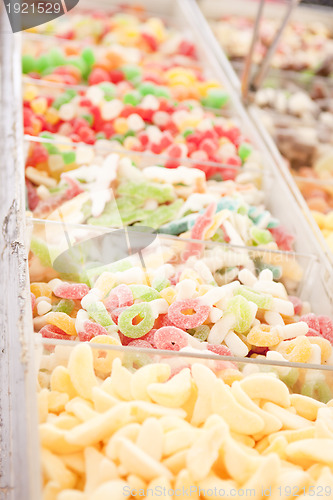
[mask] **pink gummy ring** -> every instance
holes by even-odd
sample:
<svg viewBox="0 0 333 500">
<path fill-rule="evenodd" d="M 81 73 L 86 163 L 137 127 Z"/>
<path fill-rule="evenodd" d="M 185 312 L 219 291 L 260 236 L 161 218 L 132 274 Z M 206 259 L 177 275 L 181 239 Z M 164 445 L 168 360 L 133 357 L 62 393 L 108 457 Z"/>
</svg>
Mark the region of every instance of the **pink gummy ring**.
<svg viewBox="0 0 333 500">
<path fill-rule="evenodd" d="M 187 334 L 182 330 L 175 327 L 169 326 L 167 327 L 163 327 L 157 330 L 154 335 L 154 344 L 157 349 L 178 351 L 188 345 Z"/>
<path fill-rule="evenodd" d="M 201 305 L 197 299 L 186 299 L 184 300 L 176 301 L 170 305 L 168 312 L 168 317 L 171 322 L 176 326 L 184 330 L 197 327 L 197 326 L 202 325 L 207 318 L 211 309 L 210 306 L 205 305 Z M 183 314 L 182 310 L 183 311 L 192 310 L 196 312 L 193 314 Z"/>
<path fill-rule="evenodd" d="M 127 344 L 128 346 L 142 348 L 153 348 L 153 346 L 148 342 L 144 340 L 140 339 L 137 339 L 133 340 Z"/>
<path fill-rule="evenodd" d="M 42 329 L 38 332 L 42 335 L 43 338 L 55 339 L 64 340 L 69 340 L 70 338 L 71 337 L 62 330 L 56 326 L 51 324 L 48 324 L 41 328 Z"/>
<path fill-rule="evenodd" d="M 117 308 L 129 306 L 133 305 L 134 301 L 132 292 L 129 286 L 125 284 L 120 284 L 112 290 L 108 296 L 105 301 L 105 305 L 106 309 L 110 312 Z"/>
</svg>

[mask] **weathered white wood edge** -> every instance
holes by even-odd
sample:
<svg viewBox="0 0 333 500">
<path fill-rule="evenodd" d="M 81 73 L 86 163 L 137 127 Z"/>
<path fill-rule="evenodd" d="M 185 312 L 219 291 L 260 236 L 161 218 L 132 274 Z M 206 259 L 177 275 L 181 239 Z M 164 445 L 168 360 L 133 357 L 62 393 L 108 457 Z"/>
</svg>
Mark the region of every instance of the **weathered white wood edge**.
<svg viewBox="0 0 333 500">
<path fill-rule="evenodd" d="M 34 360 L 33 332 L 29 297 L 27 256 L 25 246 L 24 193 L 21 87 L 20 62 L 20 35 L 11 35 L 6 13 L 1 8 L 3 3 L 0 7 L 0 222 L 1 226 L 0 243 L 0 308 L 0 500 L 40 500 L 39 452 L 36 395 L 36 384 Z"/>
</svg>

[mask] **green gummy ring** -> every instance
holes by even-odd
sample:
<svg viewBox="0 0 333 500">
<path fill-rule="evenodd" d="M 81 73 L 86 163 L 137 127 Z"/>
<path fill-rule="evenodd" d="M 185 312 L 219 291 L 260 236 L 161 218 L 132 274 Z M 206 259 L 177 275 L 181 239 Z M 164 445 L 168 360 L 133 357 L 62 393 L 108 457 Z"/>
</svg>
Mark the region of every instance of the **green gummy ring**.
<svg viewBox="0 0 333 500">
<path fill-rule="evenodd" d="M 151 308 L 148 303 L 138 303 L 140 304 L 135 304 L 127 308 L 119 317 L 118 322 L 118 326 L 121 332 L 126 336 L 132 338 L 139 338 L 143 336 L 150 331 L 153 327 L 155 319 Z M 136 325 L 131 324 L 133 320 L 138 315 L 142 318 L 141 322 Z"/>
</svg>

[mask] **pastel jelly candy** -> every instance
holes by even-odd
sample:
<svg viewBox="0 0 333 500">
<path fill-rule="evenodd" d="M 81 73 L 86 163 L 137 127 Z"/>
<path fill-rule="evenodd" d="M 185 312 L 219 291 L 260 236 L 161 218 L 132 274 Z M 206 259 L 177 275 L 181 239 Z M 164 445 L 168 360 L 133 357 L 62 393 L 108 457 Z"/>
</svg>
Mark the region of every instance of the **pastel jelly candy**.
<svg viewBox="0 0 333 500">
<path fill-rule="evenodd" d="M 49 312 L 44 316 L 48 323 L 53 325 L 59 328 L 63 331 L 68 335 L 72 336 L 76 336 L 77 334 L 75 327 L 75 319 L 72 318 L 65 313 L 61 312 Z"/>
<path fill-rule="evenodd" d="M 53 311 L 56 312 L 61 312 L 65 313 L 69 315 L 71 314 L 75 306 L 75 304 L 74 300 L 68 299 L 62 299 L 54 306 L 53 307 Z"/>
<path fill-rule="evenodd" d="M 187 332 L 189 333 L 201 341 L 206 341 L 210 332 L 210 329 L 208 325 L 199 325 L 198 327 L 191 329 Z"/>
<path fill-rule="evenodd" d="M 153 327 L 155 319 L 152 312 L 151 308 L 148 303 L 139 303 L 131 306 L 121 313 L 118 320 L 118 326 L 121 332 L 128 337 L 135 338 L 139 338 L 148 333 Z"/>
<path fill-rule="evenodd" d="M 180 328 L 185 329 L 194 328 L 204 323 L 208 317 L 210 310 L 210 306 L 202 305 L 200 303 L 197 299 L 186 299 L 184 300 L 176 301 L 171 304 L 168 311 L 168 317 L 171 322 L 176 326 Z M 189 312 L 189 314 L 184 314 L 185 310 Z M 192 309 L 194 312 L 192 315 Z"/>
<path fill-rule="evenodd" d="M 178 351 L 188 345 L 188 341 L 186 333 L 182 329 L 171 326 L 167 326 L 159 329 L 155 332 L 154 337 L 154 345 L 157 349 Z"/>
<path fill-rule="evenodd" d="M 314 330 L 319 333 L 320 333 L 320 325 L 318 317 L 314 314 L 313 313 L 309 313 L 305 315 L 302 315 L 299 320 L 307 323 L 310 329 Z"/>
<path fill-rule="evenodd" d="M 133 298 L 133 294 L 129 286 L 124 284 L 120 284 L 112 290 L 108 296 L 105 301 L 105 307 L 109 312 L 116 308 L 128 306 L 132 305 L 134 301 Z"/>
<path fill-rule="evenodd" d="M 223 345 L 220 345 L 208 344 L 207 349 L 210 351 L 222 356 L 231 356 L 233 355 L 229 348 Z"/>
<path fill-rule="evenodd" d="M 291 234 L 286 231 L 286 229 L 281 226 L 280 226 L 270 229 L 270 233 L 271 233 L 278 246 L 281 250 L 290 251 L 292 250 L 292 246 L 295 239 Z"/>
<path fill-rule="evenodd" d="M 158 291 L 153 288 L 146 285 L 129 285 L 129 287 L 132 292 L 134 300 L 138 299 L 145 302 L 149 302 L 153 300 L 159 299 L 161 296 L 158 292 Z"/>
<path fill-rule="evenodd" d="M 303 305 L 301 299 L 295 296 L 289 296 L 288 299 L 293 303 L 294 307 L 294 311 L 296 315 L 300 315 L 302 311 Z"/>
<path fill-rule="evenodd" d="M 53 291 L 54 295 L 61 298 L 67 299 L 80 300 L 89 292 L 89 288 L 87 285 L 80 283 L 60 283 Z"/>
<path fill-rule="evenodd" d="M 256 304 L 260 310 L 261 309 L 268 310 L 272 308 L 273 302 L 273 297 L 267 294 L 257 292 L 248 287 L 244 286 L 240 286 L 234 293 L 236 294 L 234 295 L 240 295 L 247 299 L 247 300 L 252 302 Z"/>
<path fill-rule="evenodd" d="M 46 283 L 42 282 L 34 282 L 36 283 L 31 283 L 30 288 L 31 293 L 33 294 L 35 298 L 42 297 L 52 298 L 52 290 L 50 286 Z"/>
<path fill-rule="evenodd" d="M 118 307 L 120 308 L 116 308 L 111 311 L 111 317 L 115 324 L 118 324 L 119 317 L 121 313 L 125 311 L 128 308 L 126 307 Z"/>
<path fill-rule="evenodd" d="M 87 307 L 87 311 L 89 315 L 94 321 L 98 323 L 104 327 L 107 327 L 114 324 L 107 310 L 104 305 L 101 301 L 96 301 L 98 302 L 94 302 L 88 306 Z"/>
<path fill-rule="evenodd" d="M 255 305 L 251 303 L 239 294 L 228 301 L 227 307 L 227 311 L 233 314 L 235 318 L 235 323 L 233 329 L 238 333 L 245 333 L 249 330 L 252 323 L 254 319 L 256 314 L 257 306 L 253 307 Z"/>
<path fill-rule="evenodd" d="M 331 319 L 327 316 L 323 315 L 320 315 L 316 318 L 318 318 L 321 336 L 328 340 L 333 344 L 333 323 Z"/>
<path fill-rule="evenodd" d="M 89 320 L 86 320 L 83 325 L 84 331 L 82 331 L 78 332 L 78 337 L 80 341 L 89 341 L 93 338 L 99 335 L 108 335 L 108 332 L 104 327 L 97 323 L 95 323 Z"/>
<path fill-rule="evenodd" d="M 267 230 L 258 228 L 257 226 L 253 226 L 250 230 L 250 234 L 253 241 L 258 245 L 265 245 L 273 241 L 273 237 L 271 233 Z"/>
<path fill-rule="evenodd" d="M 50 325 L 45 325 L 40 331 L 39 333 L 41 334 L 43 338 L 55 339 L 64 340 L 68 340 L 68 335 L 62 330 L 56 326 L 52 324 L 48 324 Z"/>
</svg>

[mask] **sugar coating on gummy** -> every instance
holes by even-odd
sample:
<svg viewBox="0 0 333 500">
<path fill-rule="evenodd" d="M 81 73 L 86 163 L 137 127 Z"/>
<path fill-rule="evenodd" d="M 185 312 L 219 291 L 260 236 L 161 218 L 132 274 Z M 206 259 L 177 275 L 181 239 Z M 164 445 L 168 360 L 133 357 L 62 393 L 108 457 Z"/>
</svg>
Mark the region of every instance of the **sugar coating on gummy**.
<svg viewBox="0 0 333 500">
<path fill-rule="evenodd" d="M 188 340 L 187 335 L 184 331 L 179 328 L 171 326 L 166 326 L 168 327 L 163 327 L 157 330 L 154 335 L 154 345 L 157 349 L 178 351 L 188 345 Z"/>
<path fill-rule="evenodd" d="M 54 295 L 61 298 L 66 299 L 81 300 L 84 296 L 88 294 L 89 288 L 87 285 L 78 283 L 62 283 L 57 286 L 53 291 Z"/>
<path fill-rule="evenodd" d="M 211 307 L 204 305 L 200 305 L 199 300 L 195 299 L 186 299 L 184 300 L 176 301 L 171 304 L 168 311 L 168 319 L 176 326 L 185 330 L 185 329 L 194 328 L 202 324 L 208 317 Z M 183 310 L 184 311 L 189 311 L 193 310 L 195 312 L 192 314 L 184 314 Z"/>
</svg>

